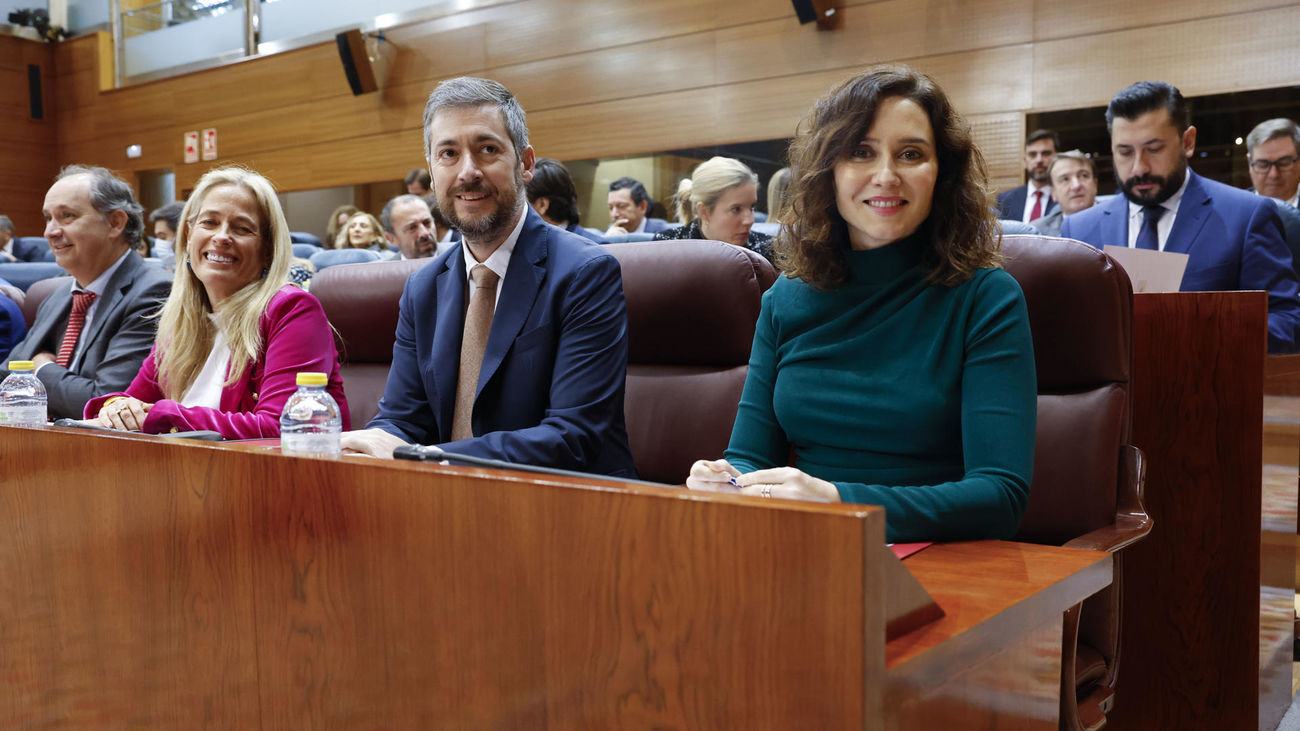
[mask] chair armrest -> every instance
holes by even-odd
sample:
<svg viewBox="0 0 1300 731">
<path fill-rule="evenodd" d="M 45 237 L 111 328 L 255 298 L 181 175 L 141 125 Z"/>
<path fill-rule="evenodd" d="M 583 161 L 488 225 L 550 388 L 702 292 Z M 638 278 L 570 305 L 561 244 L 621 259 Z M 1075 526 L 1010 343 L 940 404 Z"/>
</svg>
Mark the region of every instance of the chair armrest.
<svg viewBox="0 0 1300 731">
<path fill-rule="evenodd" d="M 1103 527 L 1065 543 L 1064 547 L 1115 552 L 1139 540 L 1151 532 L 1154 522 L 1147 513 L 1143 501 L 1146 468 L 1144 453 L 1133 445 L 1123 445 L 1121 449 L 1120 482 L 1117 500 L 1117 515 L 1114 525 Z"/>
</svg>

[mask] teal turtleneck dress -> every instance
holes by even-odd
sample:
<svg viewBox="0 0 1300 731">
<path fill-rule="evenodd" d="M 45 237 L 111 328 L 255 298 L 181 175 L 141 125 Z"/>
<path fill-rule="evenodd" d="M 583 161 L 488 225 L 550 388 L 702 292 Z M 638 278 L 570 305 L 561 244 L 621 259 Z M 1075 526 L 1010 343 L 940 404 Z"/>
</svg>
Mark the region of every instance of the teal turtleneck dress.
<svg viewBox="0 0 1300 731">
<path fill-rule="evenodd" d="M 747 377 L 726 459 L 743 473 L 787 464 L 792 451 L 798 469 L 835 484 L 842 501 L 885 506 L 887 539 L 891 542 L 1011 538 L 1027 503 L 1035 439 L 1036 375 L 1027 310 L 1019 284 L 1002 269 L 982 269 L 954 288 L 927 284 L 921 262 L 923 242 L 915 236 L 875 250 L 846 252 L 850 278 L 836 290 L 820 292 L 800 280 L 781 277 L 763 297 Z"/>
</svg>

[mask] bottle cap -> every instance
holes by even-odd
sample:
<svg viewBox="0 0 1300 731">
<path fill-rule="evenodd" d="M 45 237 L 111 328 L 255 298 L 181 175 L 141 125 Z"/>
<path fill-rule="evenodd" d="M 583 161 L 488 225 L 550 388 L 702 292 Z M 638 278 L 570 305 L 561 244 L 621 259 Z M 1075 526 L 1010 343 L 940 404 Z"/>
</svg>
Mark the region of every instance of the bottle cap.
<svg viewBox="0 0 1300 731">
<path fill-rule="evenodd" d="M 298 372 L 296 382 L 298 386 L 323 386 L 327 384 L 327 374 L 318 372 Z"/>
<path fill-rule="evenodd" d="M 8 369 L 11 371 L 29 371 L 34 370 L 35 366 L 34 362 L 29 360 L 11 360 L 8 364 Z"/>
</svg>

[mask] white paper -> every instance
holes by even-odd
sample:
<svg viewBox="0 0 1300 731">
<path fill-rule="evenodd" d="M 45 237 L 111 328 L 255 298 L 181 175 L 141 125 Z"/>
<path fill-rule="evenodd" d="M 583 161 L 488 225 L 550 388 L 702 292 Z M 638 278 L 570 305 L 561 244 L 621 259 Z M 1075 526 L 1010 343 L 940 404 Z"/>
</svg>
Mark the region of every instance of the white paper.
<svg viewBox="0 0 1300 731">
<path fill-rule="evenodd" d="M 1111 245 L 1106 245 L 1103 251 L 1116 260 L 1130 276 L 1134 293 L 1179 292 L 1189 256 L 1183 253 L 1168 252 Z"/>
</svg>

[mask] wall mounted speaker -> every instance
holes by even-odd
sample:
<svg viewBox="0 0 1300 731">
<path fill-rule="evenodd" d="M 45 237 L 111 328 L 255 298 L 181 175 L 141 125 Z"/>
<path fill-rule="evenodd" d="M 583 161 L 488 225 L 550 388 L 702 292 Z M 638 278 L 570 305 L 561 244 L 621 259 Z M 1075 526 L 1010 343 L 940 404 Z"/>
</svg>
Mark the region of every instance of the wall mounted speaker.
<svg viewBox="0 0 1300 731">
<path fill-rule="evenodd" d="M 392 44 L 387 42 L 383 33 L 363 34 L 359 28 L 336 34 L 336 45 L 348 84 L 353 95 L 359 95 L 376 91 L 384 86 L 388 78 L 396 51 Z"/>
<path fill-rule="evenodd" d="M 833 30 L 841 27 L 843 0 L 791 0 L 800 23 L 804 24 L 816 22 L 819 30 Z"/>
<path fill-rule="evenodd" d="M 43 96 L 40 69 L 39 65 L 29 64 L 27 70 L 29 89 L 29 106 L 31 119 L 36 120 L 43 120 Z"/>
</svg>

